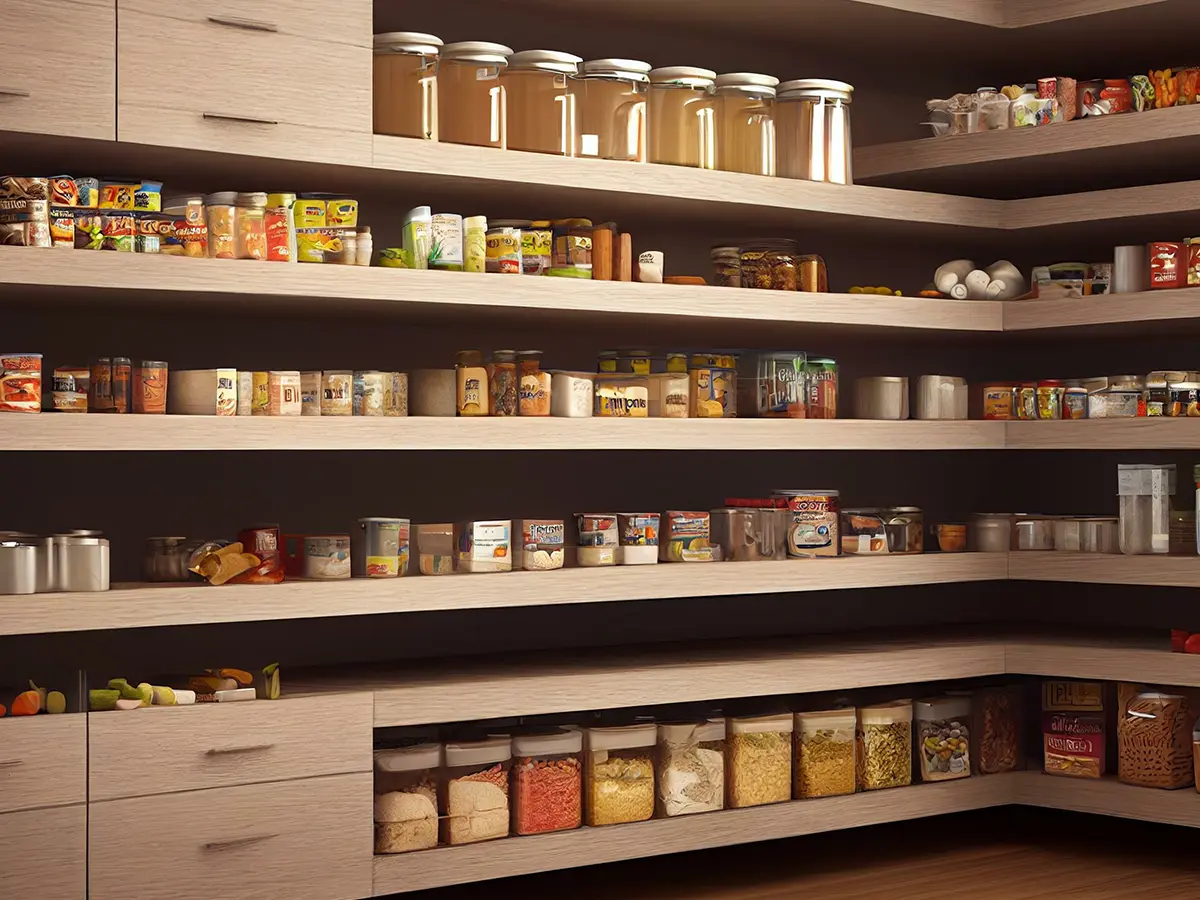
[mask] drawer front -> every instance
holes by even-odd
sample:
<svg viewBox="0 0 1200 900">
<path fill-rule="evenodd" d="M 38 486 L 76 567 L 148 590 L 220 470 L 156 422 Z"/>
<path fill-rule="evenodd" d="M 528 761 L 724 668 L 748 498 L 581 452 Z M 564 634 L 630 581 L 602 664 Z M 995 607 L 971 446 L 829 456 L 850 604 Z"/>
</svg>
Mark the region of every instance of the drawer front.
<svg viewBox="0 0 1200 900">
<path fill-rule="evenodd" d="M 324 42 L 340 43 L 370 49 L 373 44 L 373 17 L 372 0 L 339 0 L 334 5 L 326 0 L 191 0 L 187 3 L 164 3 L 160 0 L 119 0 L 122 29 L 126 26 L 128 15 L 140 13 L 196 24 L 204 23 L 224 29 L 251 31 L 291 36 Z M 172 57 L 176 48 L 169 49 Z M 216 34 L 229 34 L 225 30 Z"/>
<path fill-rule="evenodd" d="M 87 719 L 84 714 L 58 714 L 27 717 L 7 717 L 0 719 L 0 813 L 86 802 Z"/>
<path fill-rule="evenodd" d="M 95 801 L 348 773 L 371 772 L 372 762 L 372 694 L 359 693 L 290 699 L 176 707 L 151 707 L 128 712 L 89 713 L 89 758 L 90 800 Z"/>
<path fill-rule="evenodd" d="M 41 133 L 109 140 L 115 139 L 116 80 L 115 0 L 5 0 L 0 18 L 0 130 Z"/>
<path fill-rule="evenodd" d="M 90 900 L 208 900 L 225 897 L 241 900 L 355 900 L 371 896 L 373 826 L 372 821 L 372 777 L 366 773 L 94 803 L 89 806 L 90 857 L 89 862 Z M 133 858 L 114 850 L 114 841 L 133 852 Z"/>
<path fill-rule="evenodd" d="M 0 814 L 0 859 L 3 863 L 3 871 L 0 875 L 0 896 L 41 900 L 86 900 L 86 806 L 81 804 L 67 807 Z"/>
</svg>

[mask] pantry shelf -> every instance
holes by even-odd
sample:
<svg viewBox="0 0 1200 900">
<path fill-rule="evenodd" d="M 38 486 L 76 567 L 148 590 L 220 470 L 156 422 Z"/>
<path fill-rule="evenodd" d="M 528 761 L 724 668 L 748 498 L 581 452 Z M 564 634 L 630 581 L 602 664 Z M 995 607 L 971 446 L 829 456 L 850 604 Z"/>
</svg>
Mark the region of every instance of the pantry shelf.
<svg viewBox="0 0 1200 900">
<path fill-rule="evenodd" d="M 1006 421 L 1006 448 L 1010 450 L 1127 450 L 1136 449 L 1159 450 L 1200 450 L 1200 420 L 1188 418 L 1143 418 L 1082 419 L 1078 421 Z"/>
<path fill-rule="evenodd" d="M 1166 327 L 1179 320 L 1200 319 L 1200 288 L 1177 289 L 1054 300 L 1032 300 L 1009 302 L 1003 305 L 1003 330 L 1009 332 L 1123 325 L 1161 323 Z"/>
<path fill-rule="evenodd" d="M 1015 580 L 1048 581 L 1087 584 L 1104 584 L 1164 587 L 1200 587 L 1200 559 L 1195 556 L 1173 556 L 1163 555 L 1131 556 L 1120 554 L 1070 553 L 1053 551 L 1014 553 L 1010 560 L 1009 578 Z"/>
<path fill-rule="evenodd" d="M 1194 789 L 1158 790 L 1120 783 L 1116 778 L 1087 779 L 1049 776 L 1040 771 L 1016 772 L 1004 777 L 1013 792 L 1012 802 L 1023 805 L 1194 827 L 1200 827 L 1200 797 Z"/>
</svg>

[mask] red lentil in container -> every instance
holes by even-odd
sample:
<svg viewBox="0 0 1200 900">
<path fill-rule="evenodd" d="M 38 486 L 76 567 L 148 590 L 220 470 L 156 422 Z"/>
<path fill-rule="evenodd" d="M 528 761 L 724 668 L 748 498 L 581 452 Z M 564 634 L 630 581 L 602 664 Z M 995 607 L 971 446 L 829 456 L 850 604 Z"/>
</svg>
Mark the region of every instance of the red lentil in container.
<svg viewBox="0 0 1200 900">
<path fill-rule="evenodd" d="M 540 734 L 514 736 L 512 741 L 513 765 L 511 769 L 513 805 L 513 834 L 528 835 L 578 828 L 581 824 L 582 781 L 581 768 L 582 734 L 576 731 L 556 730 Z"/>
</svg>

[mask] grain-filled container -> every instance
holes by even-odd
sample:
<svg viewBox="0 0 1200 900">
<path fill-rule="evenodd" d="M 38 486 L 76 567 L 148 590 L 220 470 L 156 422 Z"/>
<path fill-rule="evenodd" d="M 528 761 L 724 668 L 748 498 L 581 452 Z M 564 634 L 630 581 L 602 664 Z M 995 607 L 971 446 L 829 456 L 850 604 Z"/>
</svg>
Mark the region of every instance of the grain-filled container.
<svg viewBox="0 0 1200 900">
<path fill-rule="evenodd" d="M 568 53 L 546 50 L 528 50 L 512 54 L 500 76 L 500 83 L 504 87 L 507 110 L 508 145 L 510 149 L 570 156 L 578 156 L 579 130 L 575 107 L 575 96 L 569 93 L 567 81 L 577 75 L 581 58 Z"/>
<path fill-rule="evenodd" d="M 717 76 L 715 80 L 717 141 L 716 168 L 724 171 L 773 176 L 776 172 L 776 137 L 774 117 L 778 79 L 772 76 L 752 73 L 731 73 Z"/>
<path fill-rule="evenodd" d="M 570 92 L 573 97 L 580 128 L 579 156 L 645 163 L 648 158 L 647 100 L 651 67 L 649 63 L 636 60 L 611 58 L 587 61 L 582 64 L 578 78 L 570 81 Z"/>
<path fill-rule="evenodd" d="M 1020 685 L 981 688 L 972 693 L 971 759 L 973 774 L 987 775 L 1004 773 L 1024 767 L 1022 752 L 1023 693 Z"/>
<path fill-rule="evenodd" d="M 515 735 L 512 739 L 513 761 L 511 771 L 512 805 L 512 832 L 518 836 L 573 829 L 581 825 L 582 790 L 581 757 L 583 735 L 578 730 L 552 729 L 544 733 Z"/>
<path fill-rule="evenodd" d="M 526 519 L 513 522 L 513 536 L 520 539 L 514 542 L 513 551 L 513 568 L 522 569 L 529 571 L 543 571 L 559 569 L 564 565 L 565 524 L 563 520 L 555 519 Z"/>
<path fill-rule="evenodd" d="M 850 121 L 850 106 L 853 87 L 847 83 L 828 79 L 800 79 L 779 84 L 775 120 L 779 177 L 852 185 L 852 147 Z"/>
<path fill-rule="evenodd" d="M 681 66 L 652 69 L 649 74 L 650 82 L 648 106 L 649 114 L 650 162 L 714 170 L 716 163 L 715 94 L 716 73 L 707 69 Z"/>
<path fill-rule="evenodd" d="M 444 751 L 444 766 L 440 786 L 441 812 L 442 816 L 440 832 L 442 842 L 451 845 L 466 844 L 506 837 L 510 830 L 509 775 L 512 754 L 510 737 L 505 736 L 469 741 L 446 743 Z"/>
<path fill-rule="evenodd" d="M 850 708 L 796 713 L 794 722 L 795 746 L 795 764 L 794 799 L 806 799 L 855 793 L 856 782 L 856 709 Z"/>
<path fill-rule="evenodd" d="M 438 841 L 438 810 L 437 777 L 441 764 L 441 744 L 427 743 L 394 749 L 376 751 L 374 758 L 374 799 L 375 853 L 380 854 L 402 853 L 435 847 Z"/>
<path fill-rule="evenodd" d="M 441 51 L 437 74 L 438 119 L 438 139 L 444 142 L 501 148 L 506 148 L 506 110 L 505 89 L 499 78 L 513 53 L 512 49 L 502 44 L 480 41 L 469 41 L 445 45 Z"/>
<path fill-rule="evenodd" d="M 792 737 L 794 724 L 791 712 L 771 715 L 746 717 L 731 717 L 727 719 L 726 804 L 730 809 L 782 802 L 792 799 L 792 780 L 793 758 Z"/>
<path fill-rule="evenodd" d="M 905 699 L 886 704 L 859 708 L 858 713 L 857 740 L 857 784 L 860 791 L 906 786 L 912 784 L 912 724 L 913 708 L 911 700 Z"/>
<path fill-rule="evenodd" d="M 584 776 L 585 792 L 585 820 L 589 827 L 643 821 L 652 817 L 655 803 L 654 772 L 654 750 L 657 732 L 654 723 L 623 726 L 588 728 L 585 732 L 586 747 Z"/>
<path fill-rule="evenodd" d="M 1121 684 L 1119 688 L 1120 702 L 1117 726 L 1118 760 L 1118 777 L 1123 782 L 1140 786 L 1173 789 L 1191 786 L 1194 782 L 1192 751 L 1192 732 L 1197 718 L 1186 695 L 1152 691 L 1139 691 L 1139 685 Z"/>
<path fill-rule="evenodd" d="M 971 776 L 970 738 L 971 700 L 969 696 L 950 696 L 917 701 L 913 704 L 917 730 L 918 757 L 920 761 L 920 776 L 922 781 L 944 781 Z"/>
<path fill-rule="evenodd" d="M 415 32 L 393 32 L 374 35 L 373 59 L 373 129 L 375 133 L 431 140 L 438 140 L 438 88 L 437 69 L 442 40 L 432 35 Z"/>
<path fill-rule="evenodd" d="M 724 807 L 724 776 L 726 741 L 726 724 L 724 718 L 689 722 L 660 723 L 657 727 L 656 788 L 656 817 L 671 817 L 718 810 Z"/>
</svg>

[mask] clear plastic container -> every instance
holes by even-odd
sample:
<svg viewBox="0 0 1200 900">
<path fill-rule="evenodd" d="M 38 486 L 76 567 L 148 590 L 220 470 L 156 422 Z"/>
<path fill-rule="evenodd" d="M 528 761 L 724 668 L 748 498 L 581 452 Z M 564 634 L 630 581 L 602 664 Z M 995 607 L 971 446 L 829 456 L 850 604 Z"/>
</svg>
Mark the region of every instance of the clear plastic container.
<svg viewBox="0 0 1200 900">
<path fill-rule="evenodd" d="M 507 112 L 507 135 L 509 149 L 553 154 L 573 157 L 578 155 L 579 131 L 575 107 L 575 96 L 568 91 L 568 79 L 576 76 L 581 58 L 567 53 L 543 50 L 528 50 L 510 56 L 508 67 L 500 73 L 500 82 L 504 89 Z"/>
<path fill-rule="evenodd" d="M 499 417 L 517 416 L 519 412 L 519 380 L 516 350 L 495 350 L 489 367 L 490 416 Z"/>
<path fill-rule="evenodd" d="M 507 148 L 507 126 L 505 89 L 499 77 L 514 52 L 509 47 L 496 43 L 472 41 L 449 44 L 443 47 L 437 73 L 438 116 L 437 121 L 439 140 L 444 142 L 501 148 Z"/>
<path fill-rule="evenodd" d="M 579 156 L 645 163 L 648 159 L 647 114 L 650 64 L 642 61 L 622 59 L 601 59 L 583 62 L 578 79 L 570 81 L 570 92 L 575 98 L 575 110 L 580 126 Z"/>
<path fill-rule="evenodd" d="M 585 792 L 585 821 L 590 827 L 642 821 L 652 818 L 655 806 L 654 753 L 657 732 L 654 723 L 624 726 L 589 728 L 585 730 L 586 747 L 584 776 Z"/>
<path fill-rule="evenodd" d="M 552 383 L 551 374 L 540 369 L 541 350 L 522 350 L 517 353 L 519 373 L 519 398 L 518 413 L 522 416 L 551 416 Z"/>
<path fill-rule="evenodd" d="M 716 168 L 715 72 L 703 68 L 683 67 L 656 68 L 649 73 L 650 83 L 648 106 L 650 147 L 649 162 L 707 169 Z"/>
<path fill-rule="evenodd" d="M 964 778 L 971 775 L 970 745 L 971 701 L 969 696 L 951 696 L 918 701 L 914 704 L 922 781 L 929 782 Z"/>
<path fill-rule="evenodd" d="M 856 709 L 852 708 L 796 713 L 794 722 L 795 738 L 795 764 L 794 799 L 803 799 L 850 794 L 854 793 L 856 783 L 855 754 Z"/>
<path fill-rule="evenodd" d="M 434 36 L 415 32 L 393 32 L 374 35 L 373 74 L 373 129 L 375 133 L 433 140 L 438 140 L 438 88 L 437 69 L 442 40 Z"/>
<path fill-rule="evenodd" d="M 661 723 L 657 727 L 656 787 L 656 816 L 662 818 L 724 809 L 724 773 L 726 750 L 726 725 L 723 719 L 693 722 Z"/>
<path fill-rule="evenodd" d="M 238 259 L 267 259 L 266 227 L 265 216 L 267 201 L 267 194 L 260 192 L 250 192 L 237 194 L 235 212 L 235 254 Z"/>
<path fill-rule="evenodd" d="M 717 143 L 716 168 L 725 171 L 773 176 L 776 172 L 776 141 L 774 117 L 778 79 L 771 76 L 749 73 L 733 73 L 718 76 L 715 80 Z"/>
<path fill-rule="evenodd" d="M 844 184 L 852 184 L 852 149 L 850 119 L 850 106 L 853 87 L 845 82 L 822 79 L 802 79 L 779 84 L 775 118 L 778 161 L 777 175 L 788 178 Z"/>
<path fill-rule="evenodd" d="M 1175 464 L 1160 465 L 1152 464 L 1118 464 L 1119 524 L 1120 529 L 1119 542 L 1121 552 L 1128 555 L 1169 553 L 1170 503 L 1175 490 Z"/>
<path fill-rule="evenodd" d="M 438 841 L 438 812 L 437 775 L 441 765 L 442 746 L 436 742 L 394 749 L 376 751 L 374 758 L 374 799 L 375 853 L 380 854 L 404 853 L 435 847 Z"/>
<path fill-rule="evenodd" d="M 228 191 L 209 194 L 205 198 L 205 212 L 208 229 L 208 258 L 236 259 L 235 222 L 235 206 L 237 193 Z"/>
<path fill-rule="evenodd" d="M 860 708 L 858 714 L 856 763 L 858 789 L 863 791 L 906 786 L 912 784 L 912 700 L 905 699 L 886 704 Z"/>
<path fill-rule="evenodd" d="M 581 768 L 582 733 L 576 730 L 555 729 L 542 734 L 519 735 L 512 738 L 513 761 L 511 775 L 513 813 L 512 830 L 515 835 L 529 835 L 578 828 L 581 824 L 582 783 Z"/>
<path fill-rule="evenodd" d="M 472 741 L 446 744 L 444 750 L 445 766 L 442 773 L 440 797 L 442 818 L 440 831 L 442 843 L 452 845 L 474 843 L 508 836 L 510 830 L 509 773 L 511 759 L 511 742 L 508 736 Z"/>
<path fill-rule="evenodd" d="M 791 712 L 775 715 L 729 718 L 727 725 L 726 804 L 730 808 L 741 808 L 783 802 L 792 799 L 792 779 L 793 759 L 792 736 L 794 724 Z"/>
</svg>

